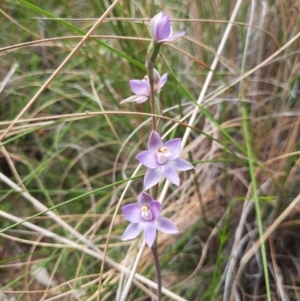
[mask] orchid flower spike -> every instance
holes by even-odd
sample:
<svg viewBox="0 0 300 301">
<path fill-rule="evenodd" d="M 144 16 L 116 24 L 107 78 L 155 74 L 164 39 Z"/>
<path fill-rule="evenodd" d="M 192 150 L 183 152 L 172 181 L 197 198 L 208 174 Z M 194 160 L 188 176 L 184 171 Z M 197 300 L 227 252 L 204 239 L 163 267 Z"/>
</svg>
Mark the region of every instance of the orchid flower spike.
<svg viewBox="0 0 300 301">
<path fill-rule="evenodd" d="M 138 202 L 125 205 L 121 209 L 127 220 L 131 222 L 125 231 L 122 237 L 122 240 L 130 240 L 136 238 L 144 229 L 144 234 L 146 242 L 149 247 L 152 247 L 156 237 L 156 230 L 160 231 L 167 234 L 175 234 L 179 232 L 179 231 L 175 224 L 170 220 L 160 215 L 161 213 L 161 204 L 153 199 L 148 193 L 142 192 L 138 197 Z"/>
<path fill-rule="evenodd" d="M 138 161 L 148 168 L 145 175 L 144 182 L 144 191 L 155 185 L 159 182 L 163 175 L 173 184 L 179 186 L 180 180 L 176 170 L 180 171 L 184 171 L 189 170 L 194 168 L 190 163 L 183 159 L 179 158 L 181 151 L 181 139 L 177 138 L 170 140 L 165 143 L 164 144 L 160 136 L 156 131 L 152 131 L 149 138 L 148 143 L 148 150 L 143 151 L 139 153 L 136 157 Z"/>
<path fill-rule="evenodd" d="M 169 18 L 164 12 L 160 12 L 152 18 L 149 25 L 150 29 L 150 33 L 152 38 L 153 43 L 163 43 L 176 41 L 186 34 L 186 32 L 180 32 L 173 34 L 172 32 L 172 28 L 170 24 Z"/>
<path fill-rule="evenodd" d="M 150 95 L 151 91 L 150 82 L 147 75 L 143 80 L 131 80 L 129 81 L 131 90 L 135 95 L 132 96 L 121 101 L 120 105 L 121 104 L 129 102 L 133 102 L 142 103 L 146 101 Z M 156 69 L 153 69 L 153 75 L 154 91 L 155 93 L 159 93 L 165 84 L 167 80 L 168 75 L 166 72 L 161 78 L 160 76 Z"/>
</svg>

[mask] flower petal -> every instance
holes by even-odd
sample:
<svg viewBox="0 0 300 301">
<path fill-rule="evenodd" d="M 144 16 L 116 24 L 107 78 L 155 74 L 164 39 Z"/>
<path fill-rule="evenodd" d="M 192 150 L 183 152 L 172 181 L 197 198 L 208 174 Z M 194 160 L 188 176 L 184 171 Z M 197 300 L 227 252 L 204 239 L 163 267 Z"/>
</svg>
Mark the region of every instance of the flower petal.
<svg viewBox="0 0 300 301">
<path fill-rule="evenodd" d="M 178 40 L 186 34 L 186 32 L 178 32 L 176 33 L 175 33 L 167 38 L 164 39 L 159 41 L 159 43 L 164 43 L 173 42 Z"/>
<path fill-rule="evenodd" d="M 194 169 L 194 166 L 187 161 L 181 158 L 178 158 L 172 161 L 169 161 L 168 164 L 172 166 L 176 170 L 180 171 L 184 171 L 192 169 Z"/>
<path fill-rule="evenodd" d="M 129 81 L 132 92 L 135 94 L 143 96 L 149 96 L 150 94 L 150 85 L 148 81 L 146 80 L 131 80 Z"/>
<path fill-rule="evenodd" d="M 143 192 L 138 195 L 138 204 L 141 206 L 146 205 L 150 207 L 150 203 L 154 201 L 153 197 L 147 193 L 145 192 Z"/>
<path fill-rule="evenodd" d="M 156 228 L 153 222 L 149 221 L 151 222 L 145 222 L 144 227 L 144 233 L 146 242 L 149 247 L 152 247 L 153 244 L 156 236 Z"/>
<path fill-rule="evenodd" d="M 179 233 L 179 229 L 177 227 L 172 221 L 165 217 L 161 216 L 154 222 L 156 229 L 164 233 L 169 234 L 174 234 Z"/>
<path fill-rule="evenodd" d="M 159 93 L 164 85 L 165 85 L 166 81 L 167 81 L 168 75 L 166 72 L 160 79 L 159 85 L 157 91 L 157 93 Z"/>
<path fill-rule="evenodd" d="M 153 215 L 153 220 L 155 220 L 159 218 L 161 211 L 161 204 L 157 201 L 152 201 L 149 205 L 149 207 Z"/>
<path fill-rule="evenodd" d="M 152 40 L 157 41 L 156 38 L 155 40 L 157 27 L 159 21 L 163 16 L 163 14 L 165 13 L 161 12 L 159 13 L 152 18 L 149 24 L 150 34 L 152 38 Z"/>
<path fill-rule="evenodd" d="M 147 96 L 140 96 L 136 99 L 136 103 L 139 103 L 140 104 L 145 102 L 148 98 Z"/>
<path fill-rule="evenodd" d="M 140 205 L 136 203 L 135 204 L 131 203 L 133 204 L 128 204 L 121 207 L 121 209 L 126 219 L 132 223 L 137 223 L 142 221 L 141 212 L 141 207 Z"/>
<path fill-rule="evenodd" d="M 145 151 L 143 151 L 138 154 L 137 153 L 136 159 L 141 163 L 148 168 L 153 168 L 151 169 L 158 167 L 159 164 L 158 163 L 157 158 L 154 152 L 147 150 Z"/>
<path fill-rule="evenodd" d="M 180 138 L 176 138 L 168 141 L 163 145 L 166 146 L 171 154 L 170 155 L 168 158 L 169 160 L 173 160 L 179 157 L 181 152 L 181 140 Z"/>
<path fill-rule="evenodd" d="M 161 168 L 164 175 L 172 184 L 179 186 L 180 182 L 179 176 L 178 175 L 172 166 L 168 163 L 161 165 Z"/>
<path fill-rule="evenodd" d="M 144 222 L 140 222 L 142 223 L 132 223 L 128 225 L 128 226 L 124 232 L 122 237 L 121 240 L 130 240 L 135 238 L 140 234 L 144 227 Z"/>
<path fill-rule="evenodd" d="M 159 148 L 163 146 L 163 142 L 160 136 L 156 131 L 152 131 L 149 137 L 148 144 L 148 148 L 150 151 L 157 152 Z"/>
<path fill-rule="evenodd" d="M 157 25 L 156 30 L 156 37 L 155 35 L 156 40 L 158 43 L 162 40 L 167 39 L 171 34 L 171 27 L 170 23 L 169 18 L 166 14 L 163 13 Z"/>
<path fill-rule="evenodd" d="M 155 185 L 159 182 L 163 175 L 162 171 L 160 167 L 153 169 L 147 169 L 144 180 L 144 190 L 148 190 L 151 187 Z"/>
</svg>

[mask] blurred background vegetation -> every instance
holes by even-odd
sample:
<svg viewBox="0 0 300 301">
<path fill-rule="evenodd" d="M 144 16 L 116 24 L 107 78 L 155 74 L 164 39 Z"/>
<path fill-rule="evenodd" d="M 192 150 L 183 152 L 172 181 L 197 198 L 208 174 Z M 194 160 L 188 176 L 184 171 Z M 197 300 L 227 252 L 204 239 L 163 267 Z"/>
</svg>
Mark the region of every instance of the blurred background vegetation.
<svg viewBox="0 0 300 301">
<path fill-rule="evenodd" d="M 196 118 L 182 155 L 196 166 L 195 172 L 181 173 L 181 187 L 170 187 L 163 202 L 164 214 L 177 224 L 181 233 L 175 236 L 159 235 L 158 246 L 164 286 L 177 295 L 178 299 L 165 295 L 162 300 L 268 300 L 300 300 L 299 264 L 300 260 L 299 213 L 300 159 L 299 35 L 300 1 L 287 0 L 233 1 L 229 0 L 159 1 L 120 1 L 85 43 L 57 73 L 49 85 L 38 94 L 39 90 L 95 23 L 108 9 L 112 1 L 53 0 L 47 1 L 4 0 L 0 4 L 0 140 L 0 294 L 0 300 L 98 300 L 116 300 L 116 292 L 122 291 L 124 274 L 108 262 L 101 274 L 101 261 L 87 252 L 89 244 L 78 241 L 67 228 L 45 213 L 30 197 L 49 209 L 103 252 L 107 246 L 107 257 L 130 268 L 142 241 L 121 242 L 120 238 L 127 224 L 120 211 L 113 217 L 123 190 L 138 165 L 134 157 L 140 151 L 145 149 L 151 125 L 149 116 L 136 114 L 150 111 L 149 103 L 120 105 L 120 101 L 132 94 L 128 81 L 145 77 L 145 56 L 150 40 L 148 29 L 149 19 L 162 10 L 170 16 L 174 31 L 187 31 L 186 37 L 171 45 L 163 45 L 156 67 L 162 73 L 168 72 L 169 80 L 159 96 L 164 114 L 169 120 L 160 119 L 159 128 L 162 133 L 170 131 L 168 138 L 184 136 L 191 113 L 198 107 L 197 101 L 235 7 L 238 12 Z M 13 216 L 28 220 L 32 224 L 87 247 L 84 251 L 66 244 L 57 245 L 55 239 L 14 220 Z M 155 291 L 135 280 L 127 300 L 149 300 Z M 150 252 L 145 249 L 137 272 L 155 282 L 155 273 Z M 141 169 L 129 188 L 122 204 L 135 201 L 142 188 L 142 177 L 145 171 Z M 260 236 L 269 228 L 262 257 L 260 247 L 249 257 Z M 21 187 L 21 193 L 15 191 L 13 183 Z M 100 275 L 102 288 L 97 297 Z M 173 127 L 182 118 L 183 124 Z M 17 122 L 12 121 L 21 113 Z"/>
</svg>

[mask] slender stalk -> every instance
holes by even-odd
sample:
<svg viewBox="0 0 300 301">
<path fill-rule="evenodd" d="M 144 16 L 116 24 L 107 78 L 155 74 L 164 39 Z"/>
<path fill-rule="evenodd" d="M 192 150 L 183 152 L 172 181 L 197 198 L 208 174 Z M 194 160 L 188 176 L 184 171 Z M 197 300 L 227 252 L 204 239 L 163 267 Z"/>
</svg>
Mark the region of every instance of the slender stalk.
<svg viewBox="0 0 300 301">
<path fill-rule="evenodd" d="M 152 131 L 156 131 L 157 127 L 156 122 L 156 106 L 154 92 L 154 86 L 153 71 L 155 58 L 157 57 L 159 50 L 160 46 L 156 48 L 154 45 L 154 50 L 152 54 L 151 56 L 151 60 L 148 59 L 148 55 L 147 54 L 146 61 L 146 65 L 147 73 L 150 85 L 150 100 L 151 104 L 152 122 Z M 152 247 L 151 248 L 152 253 L 156 271 L 157 283 L 158 288 L 157 289 L 157 295 L 158 301 L 161 301 L 161 291 L 162 287 L 161 278 L 161 273 L 158 255 L 157 248 L 157 235 L 154 243 Z M 156 184 L 153 190 L 154 192 L 153 198 L 156 199 L 158 192 L 159 184 Z M 155 53 L 155 49 L 157 52 L 154 58 L 153 60 L 153 53 Z"/>
<path fill-rule="evenodd" d="M 152 123 L 152 130 L 155 131 L 157 130 L 156 119 L 156 106 L 154 92 L 154 82 L 153 75 L 154 61 L 149 60 L 148 55 L 147 53 L 146 59 L 146 63 L 147 75 L 149 80 L 150 86 L 150 101 L 151 105 Z M 153 198 L 156 199 L 158 192 L 158 185 L 159 187 L 158 183 L 153 189 L 154 191 Z M 158 48 L 154 48 L 159 50 L 160 47 L 156 47 Z"/>
<path fill-rule="evenodd" d="M 158 254 L 157 249 L 156 240 L 155 242 L 151 248 L 151 249 L 153 256 L 156 271 L 157 281 L 157 300 L 160 301 L 161 301 L 162 295 L 161 288 L 162 290 L 161 273 L 160 267 Z"/>
<path fill-rule="evenodd" d="M 153 64 L 147 57 L 146 60 L 146 65 L 147 73 L 150 85 L 150 95 L 151 111 L 152 115 L 153 113 L 152 120 L 152 130 L 155 131 L 156 131 L 156 119 L 155 114 L 156 110 L 155 103 L 154 89 L 153 70 Z"/>
<path fill-rule="evenodd" d="M 150 61 L 154 63 L 155 62 L 160 50 L 161 44 L 151 44 L 149 48 L 148 53 L 150 53 Z"/>
</svg>

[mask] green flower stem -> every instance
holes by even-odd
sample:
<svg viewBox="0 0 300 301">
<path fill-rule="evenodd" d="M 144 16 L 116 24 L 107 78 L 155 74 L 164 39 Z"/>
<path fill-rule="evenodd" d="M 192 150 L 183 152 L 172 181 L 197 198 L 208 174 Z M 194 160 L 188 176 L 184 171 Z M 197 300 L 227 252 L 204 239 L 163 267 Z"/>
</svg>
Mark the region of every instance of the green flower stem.
<svg viewBox="0 0 300 301">
<path fill-rule="evenodd" d="M 153 131 L 157 131 L 156 114 L 156 104 L 154 92 L 154 85 L 153 76 L 154 62 L 149 60 L 148 55 L 148 53 L 147 52 L 146 59 L 146 65 L 147 75 L 149 80 L 150 86 L 150 102 L 151 106 L 152 122 L 152 129 Z M 153 189 L 154 191 L 153 197 L 156 199 L 158 194 L 158 190 L 159 184 L 156 184 Z M 149 48 L 151 48 L 151 44 Z"/>
<path fill-rule="evenodd" d="M 161 45 L 163 44 L 159 43 L 161 44 L 154 44 L 152 42 L 148 49 L 148 53 L 150 58 L 150 60 L 153 64 L 153 66 L 155 62 L 160 50 Z"/>
<path fill-rule="evenodd" d="M 154 65 L 147 57 L 146 60 L 146 65 L 147 73 L 150 85 L 150 95 L 151 111 L 152 115 L 153 113 L 152 120 L 152 130 L 156 131 L 156 117 L 154 116 L 156 113 L 155 101 L 154 90 L 153 71 L 153 65 Z"/>
<path fill-rule="evenodd" d="M 154 64 L 159 52 L 160 48 L 160 44 L 151 44 L 149 47 L 148 52 L 146 56 L 146 65 L 147 73 L 150 85 L 150 93 L 151 113 L 153 114 L 152 119 L 152 131 L 156 131 L 157 127 L 156 120 L 156 105 L 154 91 L 154 87 L 153 74 Z M 156 271 L 157 283 L 157 301 L 161 301 L 162 295 L 161 291 L 162 287 L 161 278 L 161 273 L 158 254 L 157 249 L 157 234 L 155 241 L 151 249 L 153 257 L 155 267 Z M 157 198 L 159 185 L 160 184 L 156 184 L 153 189 L 153 196 L 155 200 Z M 149 61 L 149 53 L 151 52 L 150 59 Z"/>
<path fill-rule="evenodd" d="M 153 256 L 156 271 L 157 281 L 157 300 L 160 301 L 161 301 L 162 296 L 161 287 L 162 289 L 161 274 L 159 260 L 156 243 L 156 240 L 151 248 L 151 249 Z"/>
</svg>

